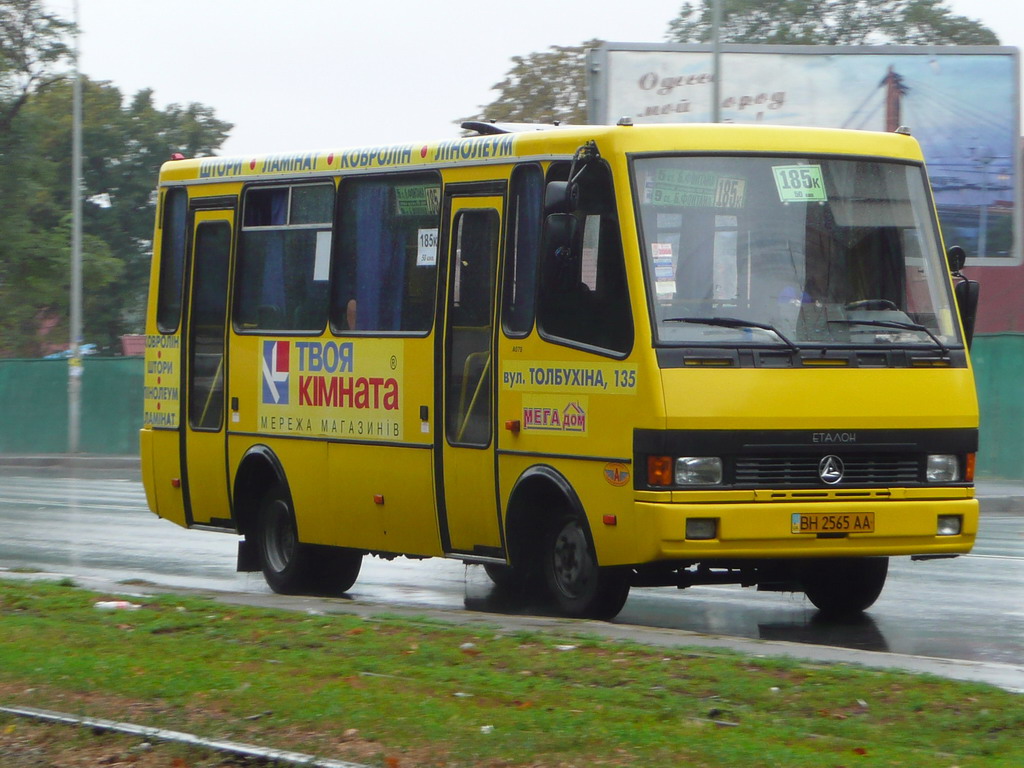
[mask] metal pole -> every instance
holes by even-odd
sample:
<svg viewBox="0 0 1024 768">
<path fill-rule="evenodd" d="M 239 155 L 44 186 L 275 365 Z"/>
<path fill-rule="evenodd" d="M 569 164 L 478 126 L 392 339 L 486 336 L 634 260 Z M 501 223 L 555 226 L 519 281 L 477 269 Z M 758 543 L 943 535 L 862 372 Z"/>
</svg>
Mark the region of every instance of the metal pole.
<svg viewBox="0 0 1024 768">
<path fill-rule="evenodd" d="M 988 217 L 989 205 L 987 200 L 989 177 L 989 167 L 994 158 L 991 156 L 991 152 L 987 152 L 982 161 L 982 194 L 979 209 L 979 231 L 977 251 L 977 256 L 982 257 L 987 256 L 987 239 Z"/>
<path fill-rule="evenodd" d="M 712 29 L 713 67 L 712 100 L 711 122 L 718 124 L 721 120 L 720 108 L 721 102 L 721 41 L 720 37 L 721 19 L 721 0 L 713 0 L 712 5 L 713 10 Z"/>
<path fill-rule="evenodd" d="M 79 451 L 80 423 L 81 378 L 83 370 L 80 355 L 82 336 L 82 225 L 81 177 L 82 173 L 82 98 L 79 62 L 80 51 L 79 8 L 78 0 L 74 0 L 74 63 L 72 119 L 72 172 L 71 193 L 72 215 L 70 323 L 70 346 L 68 392 L 68 451 L 73 454 Z"/>
</svg>

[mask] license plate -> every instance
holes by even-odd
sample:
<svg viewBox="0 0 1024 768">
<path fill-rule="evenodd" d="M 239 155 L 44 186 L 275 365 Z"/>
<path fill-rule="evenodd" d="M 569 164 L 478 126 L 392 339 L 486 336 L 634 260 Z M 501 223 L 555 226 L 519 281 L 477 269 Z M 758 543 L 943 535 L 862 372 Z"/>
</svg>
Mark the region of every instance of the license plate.
<svg viewBox="0 0 1024 768">
<path fill-rule="evenodd" d="M 795 534 L 847 533 L 874 533 L 874 512 L 862 512 L 860 513 L 793 513 L 791 519 L 791 532 Z"/>
</svg>

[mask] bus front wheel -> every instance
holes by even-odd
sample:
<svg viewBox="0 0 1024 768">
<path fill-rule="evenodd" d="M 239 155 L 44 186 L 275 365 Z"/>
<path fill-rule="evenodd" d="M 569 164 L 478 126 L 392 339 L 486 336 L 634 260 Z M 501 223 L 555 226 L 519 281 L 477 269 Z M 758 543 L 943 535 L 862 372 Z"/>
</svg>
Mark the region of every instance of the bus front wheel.
<svg viewBox="0 0 1024 768">
<path fill-rule="evenodd" d="M 486 563 L 484 567 L 485 572 L 496 588 L 506 590 L 514 589 L 518 583 L 517 574 L 511 566 L 504 564 L 496 564 Z"/>
<path fill-rule="evenodd" d="M 539 573 L 539 560 L 536 565 L 527 560 L 516 565 L 488 564 L 484 565 L 485 572 L 494 586 L 492 594 L 497 597 L 507 600 L 511 600 L 513 604 L 532 603 L 539 599 L 543 599 L 546 594 L 543 578 L 543 574 Z"/>
<path fill-rule="evenodd" d="M 599 566 L 584 523 L 576 515 L 569 515 L 559 520 L 552 528 L 546 538 L 544 557 L 544 572 L 548 590 L 559 612 L 570 617 L 608 620 L 618 614 L 627 599 L 630 587 L 627 570 Z"/>
<path fill-rule="evenodd" d="M 801 569 L 801 581 L 810 602 L 824 614 L 832 616 L 857 615 L 873 605 L 879 596 L 886 581 L 889 559 L 885 557 L 866 557 L 818 560 L 805 564 Z"/>
</svg>

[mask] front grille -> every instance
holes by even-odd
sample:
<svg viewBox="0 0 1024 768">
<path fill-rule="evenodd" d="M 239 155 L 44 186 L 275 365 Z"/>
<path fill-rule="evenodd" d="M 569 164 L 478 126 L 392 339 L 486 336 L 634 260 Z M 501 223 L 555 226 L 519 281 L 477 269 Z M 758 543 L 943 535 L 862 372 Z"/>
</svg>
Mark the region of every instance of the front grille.
<svg viewBox="0 0 1024 768">
<path fill-rule="evenodd" d="M 804 487 L 810 486 L 838 488 L 853 486 L 883 486 L 921 483 L 922 474 L 921 461 L 917 455 L 897 454 L 854 454 L 841 456 L 844 467 L 843 479 L 835 485 L 828 485 L 821 480 L 819 472 L 820 455 L 739 456 L 735 462 L 735 482 L 736 486 L 781 488 L 797 486 Z"/>
</svg>

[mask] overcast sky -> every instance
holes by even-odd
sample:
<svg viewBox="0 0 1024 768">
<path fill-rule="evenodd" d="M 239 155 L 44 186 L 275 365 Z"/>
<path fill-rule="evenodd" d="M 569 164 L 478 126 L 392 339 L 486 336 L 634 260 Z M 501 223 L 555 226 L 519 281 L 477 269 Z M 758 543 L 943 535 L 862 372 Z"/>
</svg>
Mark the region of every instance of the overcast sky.
<svg viewBox="0 0 1024 768">
<path fill-rule="evenodd" d="M 153 88 L 157 105 L 198 102 L 214 108 L 218 118 L 235 124 L 222 154 L 265 153 L 301 149 L 325 149 L 445 138 L 458 135 L 454 120 L 472 114 L 496 97 L 489 88 L 503 78 L 514 56 L 545 50 L 552 45 L 573 45 L 595 38 L 616 42 L 664 42 L 669 21 L 678 14 L 682 0 L 628 0 L 621 2 L 570 0 L 521 0 L 499 3 L 473 3 L 462 0 L 286 0 L 79 0 L 82 72 L 93 79 L 110 81 L 128 96 L 143 88 Z M 995 31 L 1003 44 L 1024 47 L 1024 16 L 1014 0 L 946 0 L 955 13 L 977 19 Z M 73 17 L 73 0 L 46 0 L 47 6 L 68 19 Z"/>
</svg>

